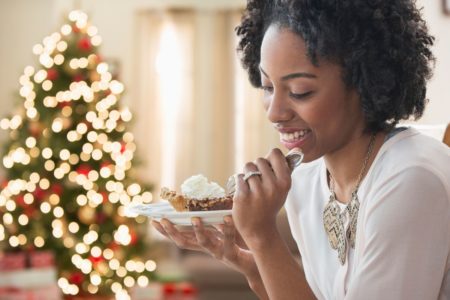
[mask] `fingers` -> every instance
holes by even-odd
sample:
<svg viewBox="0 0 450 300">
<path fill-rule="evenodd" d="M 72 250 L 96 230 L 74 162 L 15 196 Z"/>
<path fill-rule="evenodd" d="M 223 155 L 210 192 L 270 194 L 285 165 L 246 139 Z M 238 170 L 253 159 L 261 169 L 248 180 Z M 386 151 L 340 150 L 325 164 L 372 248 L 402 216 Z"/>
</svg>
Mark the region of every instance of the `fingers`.
<svg viewBox="0 0 450 300">
<path fill-rule="evenodd" d="M 160 223 L 155 228 L 163 234 L 174 242 L 179 248 L 191 250 L 202 250 L 196 243 L 195 238 L 179 231 L 171 222 L 166 219 L 161 219 Z M 160 230 L 162 225 L 162 233 Z"/>
<path fill-rule="evenodd" d="M 249 177 L 246 181 L 251 190 L 253 190 L 260 186 L 258 183 L 267 184 L 274 182 L 277 178 L 281 178 L 285 179 L 286 175 L 290 176 L 290 171 L 289 166 L 285 157 L 281 151 L 277 147 L 269 152 L 266 158 L 259 158 L 253 162 L 247 163 L 244 168 L 244 175 L 253 172 L 260 172 L 263 176 L 257 176 L 257 175 Z"/>
<path fill-rule="evenodd" d="M 158 222 L 154 220 L 152 220 L 151 223 L 152 225 L 158 232 L 167 237 L 170 238 L 164 229 L 162 225 Z"/>
<path fill-rule="evenodd" d="M 233 200 L 234 201 L 238 200 L 237 199 L 236 196 L 239 195 L 243 195 L 244 197 L 250 193 L 250 188 L 248 184 L 243 178 L 244 178 L 244 174 L 238 174 L 236 178 L 236 189 L 235 196 Z"/>
<path fill-rule="evenodd" d="M 224 224 L 216 224 L 212 226 L 218 230 L 218 231 L 223 232 L 224 226 Z"/>
<path fill-rule="evenodd" d="M 194 217 L 192 221 L 196 238 L 199 245 L 213 256 L 218 259 L 222 259 L 223 253 L 223 249 L 222 244 L 219 238 L 215 237 L 209 233 L 205 228 L 200 218 Z"/>
<path fill-rule="evenodd" d="M 256 164 L 252 162 L 248 162 L 244 167 L 244 176 L 251 173 L 260 174 L 258 168 Z M 249 177 L 245 180 L 249 185 L 250 186 L 252 182 L 254 183 L 259 182 L 259 184 L 262 180 L 261 175 L 254 175 Z"/>
<path fill-rule="evenodd" d="M 273 169 L 269 160 L 262 158 L 258 158 L 255 162 L 258 169 L 263 175 L 262 178 L 263 184 L 273 181 L 275 178 L 274 170 Z"/>
<path fill-rule="evenodd" d="M 236 230 L 231 216 L 226 216 L 224 219 L 224 224 L 218 225 L 216 229 L 212 227 L 205 227 L 200 218 L 192 218 L 193 230 L 187 231 L 179 231 L 171 222 L 166 219 L 162 219 L 160 222 L 152 221 L 152 224 L 156 230 L 173 241 L 179 247 L 185 249 L 201 251 L 209 254 L 228 265 L 237 270 L 241 269 L 238 265 L 240 247 L 236 243 L 236 239 L 239 238 L 238 234 Z"/>
<path fill-rule="evenodd" d="M 276 148 L 271 150 L 267 156 L 267 160 L 269 161 L 274 173 L 277 178 L 286 179 L 285 177 L 287 176 L 290 178 L 291 171 L 287 162 L 286 158 L 280 149 Z"/>
<path fill-rule="evenodd" d="M 260 173 L 257 167 L 253 162 L 250 162 L 245 165 L 244 170 L 243 169 L 244 174 L 237 174 L 236 183 L 236 190 L 235 195 L 239 194 L 244 195 L 248 195 L 251 190 L 256 192 L 259 188 L 262 182 L 261 175 L 255 175 L 248 177 L 244 180 L 245 176 L 253 172 Z"/>
<path fill-rule="evenodd" d="M 233 221 L 231 216 L 225 216 L 224 219 L 224 223 L 223 231 L 224 235 L 223 252 L 226 259 L 232 262 L 236 261 L 237 252 L 236 237 L 235 239 L 236 233 L 236 232 Z"/>
</svg>

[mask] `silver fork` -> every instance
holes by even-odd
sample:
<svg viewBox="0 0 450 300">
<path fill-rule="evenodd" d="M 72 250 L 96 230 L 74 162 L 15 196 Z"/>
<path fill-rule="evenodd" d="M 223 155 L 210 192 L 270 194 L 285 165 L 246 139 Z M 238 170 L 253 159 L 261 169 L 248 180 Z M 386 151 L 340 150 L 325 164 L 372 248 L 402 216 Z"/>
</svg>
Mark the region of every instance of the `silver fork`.
<svg viewBox="0 0 450 300">
<path fill-rule="evenodd" d="M 297 148 L 292 150 L 286 155 L 286 159 L 290 169 L 291 169 L 291 172 L 302 163 L 304 156 L 303 152 L 299 149 Z M 228 178 L 226 186 L 226 192 L 227 196 L 231 196 L 234 195 L 236 188 L 236 178 L 237 174 L 233 174 Z"/>
</svg>

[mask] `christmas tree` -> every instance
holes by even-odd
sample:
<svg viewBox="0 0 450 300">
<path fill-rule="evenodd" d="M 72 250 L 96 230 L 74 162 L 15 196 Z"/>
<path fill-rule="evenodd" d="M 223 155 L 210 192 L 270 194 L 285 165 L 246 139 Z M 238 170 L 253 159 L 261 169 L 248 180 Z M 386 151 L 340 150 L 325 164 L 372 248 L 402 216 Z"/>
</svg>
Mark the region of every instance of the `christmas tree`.
<svg viewBox="0 0 450 300">
<path fill-rule="evenodd" d="M 130 203 L 146 203 L 152 199 L 149 187 L 138 183 L 133 178 L 132 161 L 136 145 L 132 134 L 126 131 L 126 126 L 132 117 L 129 109 L 121 107 L 119 101 L 124 87 L 109 70 L 109 66 L 97 52 L 101 40 L 96 27 L 89 24 L 87 15 L 80 11 L 72 11 L 59 32 L 55 32 L 33 47 L 33 53 L 39 57 L 39 67 L 26 66 L 20 80 L 20 90 L 21 102 L 15 114 L 0 121 L 1 128 L 9 131 L 9 139 L 4 145 L 3 165 L 5 169 L 5 178 L 0 196 L 0 246 L 5 251 L 31 251 L 50 249 L 56 253 L 59 275 L 58 284 L 65 295 L 102 294 L 115 294 L 127 297 L 127 290 L 135 285 L 146 286 L 156 267 L 155 261 L 143 259 L 143 254 L 150 249 L 146 237 L 146 218 L 140 217 L 133 219 L 124 216 L 124 207 Z"/>
</svg>

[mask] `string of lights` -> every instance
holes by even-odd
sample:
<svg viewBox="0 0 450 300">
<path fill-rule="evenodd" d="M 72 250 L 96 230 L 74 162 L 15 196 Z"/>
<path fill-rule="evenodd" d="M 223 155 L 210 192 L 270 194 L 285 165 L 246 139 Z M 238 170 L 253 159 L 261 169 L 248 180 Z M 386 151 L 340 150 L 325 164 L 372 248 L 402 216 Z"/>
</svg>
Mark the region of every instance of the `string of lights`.
<svg viewBox="0 0 450 300">
<path fill-rule="evenodd" d="M 127 219 L 123 208 L 130 203 L 147 203 L 152 201 L 152 195 L 148 189 L 131 178 L 133 160 L 136 147 L 133 134 L 127 131 L 126 126 L 133 118 L 129 108 L 120 108 L 119 101 L 125 86 L 109 71 L 110 67 L 95 51 L 102 41 L 97 28 L 89 23 L 87 15 L 80 11 L 72 11 L 68 16 L 68 24 L 64 24 L 59 31 L 44 38 L 42 43 L 33 46 L 33 53 L 38 56 L 40 67 L 27 66 L 19 80 L 20 86 L 19 94 L 24 100 L 13 116 L 0 120 L 0 128 L 9 131 L 9 142 L 5 150 L 2 162 L 7 174 L 0 193 L 0 214 L 3 221 L 0 225 L 0 243 L 6 243 L 7 248 L 31 251 L 38 249 L 51 249 L 58 252 L 59 286 L 66 295 L 113 293 L 119 299 L 129 299 L 128 290 L 136 285 L 147 286 L 157 266 L 155 261 L 143 259 L 137 249 L 145 250 L 145 218 Z"/>
</svg>

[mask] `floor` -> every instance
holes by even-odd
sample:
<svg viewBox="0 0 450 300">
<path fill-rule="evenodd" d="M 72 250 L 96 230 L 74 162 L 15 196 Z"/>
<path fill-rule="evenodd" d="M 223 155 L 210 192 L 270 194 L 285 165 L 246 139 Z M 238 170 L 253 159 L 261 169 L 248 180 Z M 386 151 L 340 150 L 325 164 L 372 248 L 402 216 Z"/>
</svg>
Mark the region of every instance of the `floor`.
<svg viewBox="0 0 450 300">
<path fill-rule="evenodd" d="M 228 290 L 215 290 L 213 291 L 206 291 L 200 292 L 198 300 L 258 300 L 258 298 L 255 294 L 248 290 L 241 290 L 243 291 L 235 290 L 232 291 Z"/>
</svg>

